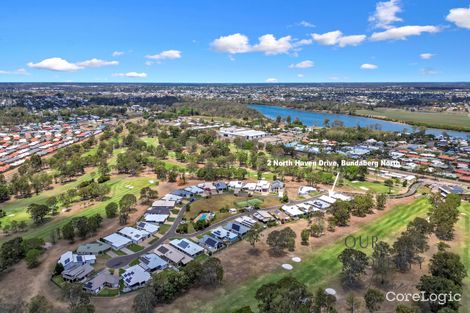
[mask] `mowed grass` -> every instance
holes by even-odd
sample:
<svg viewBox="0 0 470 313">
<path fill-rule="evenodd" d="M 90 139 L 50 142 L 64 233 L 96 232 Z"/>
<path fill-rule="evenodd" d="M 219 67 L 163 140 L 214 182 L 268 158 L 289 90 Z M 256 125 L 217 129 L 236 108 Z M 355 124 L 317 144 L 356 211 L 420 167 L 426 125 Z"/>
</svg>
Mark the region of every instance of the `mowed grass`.
<svg viewBox="0 0 470 313">
<path fill-rule="evenodd" d="M 356 114 L 392 120 L 400 122 L 415 123 L 426 126 L 440 128 L 455 129 L 470 130 L 470 119 L 467 113 L 435 112 L 414 112 L 398 109 L 387 109 L 379 108 L 381 109 L 369 110 L 357 110 Z"/>
<path fill-rule="evenodd" d="M 274 272 L 262 275 L 248 281 L 243 285 L 227 291 L 221 296 L 210 302 L 202 304 L 198 303 L 193 312 L 230 312 L 237 308 L 249 305 L 254 309 L 256 308 L 256 301 L 254 297 L 258 288 L 267 283 L 276 281 L 288 275 L 292 276 L 304 283 L 313 291 L 318 287 L 323 286 L 330 280 L 338 276 L 341 270 L 341 265 L 337 258 L 339 254 L 343 251 L 345 247 L 344 242 L 345 236 L 334 243 L 318 250 L 312 247 L 312 252 L 309 256 L 305 257 L 301 263 L 297 264 L 293 264 L 294 268 L 291 272 L 280 269 Z M 361 227 L 359 231 L 351 234 L 357 237 L 377 236 L 381 240 L 390 242 L 394 241 L 404 227 L 413 219 L 418 216 L 424 216 L 430 207 L 429 199 L 421 198 L 410 204 L 397 206 L 373 222 Z M 371 254 L 370 249 L 364 252 Z"/>
<path fill-rule="evenodd" d="M 454 249 L 454 252 L 460 255 L 462 261 L 466 267 L 468 276 L 464 280 L 464 285 L 462 301 L 462 307 L 470 307 L 470 203 L 466 202 L 461 205 L 460 210 L 461 214 L 459 220 L 457 224 L 457 228 L 462 235 L 458 243 Z"/>
<path fill-rule="evenodd" d="M 82 182 L 90 179 L 97 176 L 96 172 L 93 171 L 79 177 L 74 181 L 59 185 L 52 189 L 44 191 L 37 195 L 34 194 L 32 197 L 19 199 L 13 198 L 9 201 L 0 205 L 1 208 L 6 211 L 6 216 L 0 219 L 3 225 L 9 224 L 12 220 L 21 221 L 31 221 L 30 215 L 26 211 L 28 206 L 33 203 L 44 204 L 49 197 L 56 196 L 76 187 Z"/>
<path fill-rule="evenodd" d="M 369 191 L 375 193 L 383 193 L 388 194 L 389 190 L 389 187 L 385 186 L 384 184 L 380 182 L 360 181 L 355 181 L 355 182 L 347 180 L 344 180 L 343 184 L 350 187 L 354 188 L 360 191 Z M 393 186 L 391 189 L 391 193 L 393 194 L 398 192 L 398 190 L 397 186 Z"/>
<path fill-rule="evenodd" d="M 72 218 L 80 216 L 85 216 L 89 217 L 98 213 L 105 217 L 105 208 L 108 203 L 113 202 L 119 202 L 122 196 L 128 193 L 133 194 L 137 196 L 142 188 L 151 185 L 148 181 L 148 177 L 129 177 L 122 175 L 118 175 L 105 183 L 111 187 L 108 200 L 102 202 L 98 202 L 90 206 L 79 211 L 75 214 L 64 217 L 60 214 L 44 224 L 39 226 L 32 226 L 25 232 L 20 235 L 25 238 L 37 237 L 41 237 L 47 240 L 53 230 L 64 225 L 69 222 Z M 4 237 L 0 242 L 1 243 L 11 238 L 11 237 Z M 128 187 L 130 186 L 134 187 L 131 189 Z"/>
</svg>

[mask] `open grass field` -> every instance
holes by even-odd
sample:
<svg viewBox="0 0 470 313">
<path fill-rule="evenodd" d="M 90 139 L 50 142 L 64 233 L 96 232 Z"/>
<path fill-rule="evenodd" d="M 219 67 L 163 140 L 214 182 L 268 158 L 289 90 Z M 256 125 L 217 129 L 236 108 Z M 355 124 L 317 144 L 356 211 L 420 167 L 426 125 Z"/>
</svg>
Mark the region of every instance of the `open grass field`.
<svg viewBox="0 0 470 313">
<path fill-rule="evenodd" d="M 384 184 L 380 182 L 360 181 L 354 181 L 344 180 L 343 183 L 346 187 L 347 186 L 357 189 L 359 191 L 369 191 L 373 193 L 383 193 L 388 194 L 389 190 L 389 187 L 385 186 Z M 393 186 L 391 190 L 391 194 L 398 193 L 399 189 L 397 186 Z"/>
<path fill-rule="evenodd" d="M 414 112 L 398 109 L 388 109 L 380 108 L 373 110 L 357 110 L 355 114 L 372 117 L 391 120 L 399 122 L 411 123 L 412 124 L 438 128 L 462 130 L 470 130 L 470 119 L 467 113 L 433 112 Z"/>
<path fill-rule="evenodd" d="M 102 202 L 98 202 L 86 208 L 78 209 L 70 214 L 64 215 L 60 214 L 48 222 L 37 227 L 32 226 L 25 232 L 21 234 L 24 238 L 41 237 L 47 240 L 52 230 L 63 226 L 73 218 L 79 216 L 91 216 L 98 213 L 105 217 L 105 208 L 107 204 L 113 201 L 118 202 L 124 194 L 130 193 L 131 194 L 138 195 L 140 191 L 143 187 L 150 186 L 149 179 L 146 177 L 130 177 L 119 175 L 105 183 L 111 187 L 108 200 Z M 4 237 L 0 242 L 1 243 L 10 237 Z M 128 187 L 130 186 L 134 187 L 131 189 Z M 30 199 L 24 199 L 31 201 Z"/>
<path fill-rule="evenodd" d="M 249 305 L 254 309 L 256 306 L 255 294 L 258 288 L 264 284 L 276 281 L 287 275 L 291 275 L 309 286 L 312 290 L 336 277 L 340 272 L 341 266 L 337 257 L 345 247 L 343 237 L 334 243 L 325 247 L 312 251 L 300 264 L 294 264 L 294 269 L 290 272 L 280 269 L 270 273 L 259 276 L 248 281 L 242 285 L 226 291 L 224 294 L 210 302 L 194 308 L 194 312 L 229 312 L 237 308 Z M 357 237 L 376 236 L 381 240 L 388 241 L 393 241 L 406 224 L 417 216 L 423 216 L 427 211 L 430 206 L 429 201 L 425 198 L 421 198 L 409 204 L 397 206 L 376 220 L 372 223 L 364 225 L 356 232 L 352 234 Z M 370 250 L 365 252 L 370 254 Z"/>
</svg>

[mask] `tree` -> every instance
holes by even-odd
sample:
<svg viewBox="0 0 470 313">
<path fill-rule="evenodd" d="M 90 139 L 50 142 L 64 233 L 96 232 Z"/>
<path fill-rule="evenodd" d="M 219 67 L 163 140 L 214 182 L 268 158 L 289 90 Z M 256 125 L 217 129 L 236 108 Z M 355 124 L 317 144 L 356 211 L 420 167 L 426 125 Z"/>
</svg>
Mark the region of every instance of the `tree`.
<svg viewBox="0 0 470 313">
<path fill-rule="evenodd" d="M 362 275 L 366 273 L 366 267 L 368 266 L 369 262 L 366 254 L 360 251 L 350 248 L 346 248 L 338 257 L 342 264 L 342 275 L 344 280 L 347 285 L 353 285 L 357 283 Z"/>
<path fill-rule="evenodd" d="M 57 262 L 54 268 L 54 275 L 60 275 L 64 270 L 64 268 L 62 264 L 58 262 Z"/>
<path fill-rule="evenodd" d="M 365 305 L 369 312 L 372 313 L 379 310 L 381 306 L 381 304 L 385 301 L 385 297 L 383 293 L 382 292 L 378 290 L 373 288 L 369 288 L 364 295 Z"/>
<path fill-rule="evenodd" d="M 70 221 L 62 227 L 62 235 L 64 239 L 68 240 L 72 243 L 74 242 L 75 234 L 75 230 L 72 221 Z"/>
<path fill-rule="evenodd" d="M 205 287 L 215 287 L 219 285 L 222 281 L 224 274 L 224 270 L 220 260 L 214 257 L 211 257 L 204 262 L 199 276 L 198 283 Z"/>
<path fill-rule="evenodd" d="M 48 213 L 50 211 L 47 205 L 33 203 L 28 206 L 27 211 L 31 216 L 32 219 L 34 223 L 38 225 L 43 223 L 44 222 L 44 218 Z"/>
<path fill-rule="evenodd" d="M 31 299 L 28 305 L 27 311 L 30 313 L 50 313 L 54 310 L 51 304 L 44 296 L 40 295 L 37 295 Z"/>
<path fill-rule="evenodd" d="M 120 200 L 119 204 L 121 212 L 128 212 L 137 202 L 137 198 L 132 194 L 125 194 Z"/>
<path fill-rule="evenodd" d="M 434 276 L 423 275 L 420 280 L 420 281 L 416 287 L 419 291 L 423 292 L 425 297 L 429 299 L 430 295 L 433 294 L 439 295 L 440 294 L 453 294 L 462 293 L 462 288 L 450 280 L 442 277 Z M 429 306 L 429 311 L 434 313 L 439 311 L 444 308 L 448 308 L 456 311 L 457 312 L 460 305 L 458 301 L 445 301 L 445 303 L 439 303 L 439 300 L 434 302 L 430 301 L 428 302 Z"/>
<path fill-rule="evenodd" d="M 385 194 L 381 193 L 376 196 L 376 209 L 379 210 L 383 210 L 385 207 L 387 198 Z"/>
<path fill-rule="evenodd" d="M 25 253 L 22 244 L 23 240 L 21 237 L 17 237 L 6 242 L 1 245 L 0 250 L 0 270 L 6 269 L 8 267 L 15 264 L 23 258 Z"/>
<path fill-rule="evenodd" d="M 267 244 L 270 246 L 272 254 L 276 256 L 281 256 L 286 252 L 283 250 L 287 249 L 290 251 L 294 251 L 295 247 L 295 241 L 296 235 L 294 231 L 289 227 L 287 227 L 281 230 L 275 230 L 271 232 L 268 236 L 267 240 Z"/>
<path fill-rule="evenodd" d="M 309 245 L 310 231 L 310 229 L 303 229 L 301 233 L 301 244 L 304 245 Z"/>
<path fill-rule="evenodd" d="M 330 212 L 332 216 L 332 221 L 334 221 L 335 225 L 340 226 L 347 226 L 349 222 L 350 218 L 350 207 L 349 203 L 344 201 L 338 200 L 330 207 Z"/>
<path fill-rule="evenodd" d="M 445 251 L 439 251 L 435 254 L 434 254 L 430 261 L 429 268 L 429 272 L 434 276 L 445 278 L 451 280 L 455 284 L 459 286 L 463 286 L 463 278 L 467 277 L 467 273 L 466 269 L 464 265 L 460 260 L 460 256 L 454 253 Z"/>
<path fill-rule="evenodd" d="M 28 268 L 33 268 L 39 265 L 39 257 L 41 254 L 42 253 L 41 250 L 37 249 L 31 249 L 26 252 L 25 260 Z"/>
<path fill-rule="evenodd" d="M 445 202 L 440 201 L 434 205 L 431 209 L 429 213 L 430 222 L 434 227 L 436 236 L 441 240 L 449 240 L 453 239 L 454 233 L 454 225 L 458 220 L 459 212 L 458 207 L 460 204 L 460 197 L 456 197 L 451 194 L 447 197 Z"/>
<path fill-rule="evenodd" d="M 134 299 L 133 310 L 137 313 L 152 313 L 154 312 L 154 308 L 156 304 L 154 292 L 152 287 L 148 285 L 147 285 L 139 291 L 139 292 Z"/>
<path fill-rule="evenodd" d="M 81 239 L 85 239 L 90 231 L 87 217 L 76 217 L 78 218 L 74 218 L 74 220 L 75 228 L 77 229 L 77 233 L 78 235 Z"/>
<path fill-rule="evenodd" d="M 374 246 L 372 256 L 371 258 L 372 262 L 372 268 L 375 276 L 380 277 L 380 283 L 383 284 L 385 283 L 386 279 L 385 279 L 390 270 L 391 258 L 391 249 L 388 243 L 381 241 Z"/>
<path fill-rule="evenodd" d="M 0 202 L 3 202 L 9 200 L 10 196 L 10 191 L 6 183 L 0 183 Z"/>
<path fill-rule="evenodd" d="M 347 309 L 347 310 L 349 313 L 353 313 L 358 312 L 359 308 L 360 308 L 361 304 L 354 296 L 353 294 L 349 294 L 346 299 Z"/>
<path fill-rule="evenodd" d="M 91 303 L 89 294 L 82 290 L 82 284 L 74 283 L 66 283 L 62 288 L 62 293 L 63 297 L 69 304 L 70 312 L 75 313 L 94 313 L 94 307 Z"/>
<path fill-rule="evenodd" d="M 262 236 L 261 231 L 262 233 L 263 227 L 259 224 L 258 223 L 254 225 L 247 234 L 246 233 L 245 240 L 246 240 L 250 243 L 253 248 L 255 248 L 256 243 L 260 240 Z"/>
<path fill-rule="evenodd" d="M 112 218 L 116 217 L 118 208 L 118 206 L 115 202 L 111 202 L 107 204 L 105 208 L 106 214 L 106 215 L 108 218 Z"/>
<path fill-rule="evenodd" d="M 350 210 L 352 215 L 361 217 L 365 217 L 367 214 L 371 214 L 373 212 L 372 210 L 374 206 L 374 202 L 373 198 L 371 194 L 366 194 L 364 195 L 356 195 L 355 197 L 350 203 L 351 210 Z"/>
<path fill-rule="evenodd" d="M 283 278 L 277 282 L 264 284 L 257 290 L 255 298 L 258 300 L 258 308 L 260 313 L 290 313 L 307 312 L 311 302 L 312 296 L 305 285 L 293 278 L 288 276 Z"/>
</svg>

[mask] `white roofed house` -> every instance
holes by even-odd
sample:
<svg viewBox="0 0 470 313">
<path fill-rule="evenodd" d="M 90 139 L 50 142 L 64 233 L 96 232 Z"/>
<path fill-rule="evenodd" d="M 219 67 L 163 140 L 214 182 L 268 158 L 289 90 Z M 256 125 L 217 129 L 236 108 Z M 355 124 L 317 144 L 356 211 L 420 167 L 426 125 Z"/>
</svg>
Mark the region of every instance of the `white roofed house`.
<svg viewBox="0 0 470 313">
<path fill-rule="evenodd" d="M 230 181 L 228 185 L 228 188 L 233 190 L 234 189 L 242 189 L 243 185 L 243 182 L 241 181 Z"/>
<path fill-rule="evenodd" d="M 155 223 L 159 224 L 166 223 L 164 222 L 168 219 L 169 215 L 165 214 L 145 214 L 144 217 L 145 222 Z"/>
<path fill-rule="evenodd" d="M 253 216 L 259 220 L 264 223 L 266 223 L 272 220 L 274 220 L 274 217 L 266 211 L 264 210 L 257 210 L 254 214 L 253 212 Z"/>
<path fill-rule="evenodd" d="M 301 196 L 306 196 L 310 194 L 308 193 L 315 192 L 318 190 L 316 188 L 309 186 L 301 186 L 300 188 L 299 186 L 298 195 Z"/>
<path fill-rule="evenodd" d="M 136 228 L 143 230 L 153 235 L 158 232 L 159 228 L 159 226 L 152 223 L 147 222 L 143 221 L 141 221 L 136 224 Z"/>
<path fill-rule="evenodd" d="M 96 260 L 96 256 L 94 255 L 81 255 L 71 252 L 73 251 L 68 251 L 63 254 L 60 257 L 58 261 L 62 266 L 66 269 L 74 267 L 78 265 L 84 265 L 86 264 L 91 265 L 95 264 Z"/>
<path fill-rule="evenodd" d="M 306 213 L 302 211 L 295 205 L 283 205 L 282 208 L 283 211 L 288 215 L 292 217 L 299 217 L 305 214 Z"/>
<path fill-rule="evenodd" d="M 132 227 L 125 227 L 118 231 L 118 233 L 132 240 L 132 242 L 136 244 L 143 241 L 151 236 L 151 234 L 144 230 L 137 229 Z"/>
<path fill-rule="evenodd" d="M 257 185 L 258 184 L 254 183 L 249 182 L 251 183 L 246 183 L 243 187 L 242 189 L 245 190 L 251 191 L 255 191 L 257 186 Z"/>
<path fill-rule="evenodd" d="M 111 245 L 112 248 L 116 250 L 119 250 L 123 248 L 132 243 L 132 240 L 126 237 L 116 233 L 114 233 L 102 239 L 104 240 L 104 241 L 110 245 Z"/>
<path fill-rule="evenodd" d="M 271 184 L 271 192 L 278 192 L 284 188 L 284 183 L 282 181 L 278 180 L 274 180 Z"/>
<path fill-rule="evenodd" d="M 255 191 L 260 192 L 269 192 L 271 184 L 268 181 L 264 180 L 259 180 L 256 185 Z"/>
<path fill-rule="evenodd" d="M 171 209 L 175 207 L 176 203 L 176 201 L 170 200 L 164 200 L 160 199 L 153 202 L 151 207 L 154 208 L 164 208 Z"/>
<path fill-rule="evenodd" d="M 318 199 L 328 203 L 331 204 L 335 203 L 336 201 L 336 199 L 328 196 L 327 195 L 323 195 L 318 198 Z"/>
<path fill-rule="evenodd" d="M 172 194 L 168 193 L 170 194 L 166 194 L 163 198 L 162 196 L 161 200 L 168 201 L 173 201 L 178 204 L 180 204 L 182 202 L 183 198 L 184 197 Z"/>
<path fill-rule="evenodd" d="M 176 265 L 185 265 L 189 263 L 189 262 L 193 260 L 193 258 L 181 252 L 177 249 L 171 245 L 164 243 L 155 248 L 154 251 L 155 254 Z"/>
<path fill-rule="evenodd" d="M 125 271 L 121 276 L 125 286 L 123 291 L 126 292 L 131 291 L 145 285 L 149 281 L 151 280 L 151 276 L 149 272 L 148 272 L 139 265 L 134 265 L 125 270 Z"/>
<path fill-rule="evenodd" d="M 64 280 L 71 282 L 79 282 L 85 280 L 88 276 L 92 274 L 94 270 L 92 266 L 88 264 L 77 264 L 64 270 L 61 274 Z"/>
<path fill-rule="evenodd" d="M 152 272 L 156 270 L 162 270 L 167 268 L 168 267 L 168 263 L 159 256 L 154 253 L 143 254 L 139 259 L 140 263 L 139 265 L 146 270 Z"/>
<path fill-rule="evenodd" d="M 170 240 L 170 244 L 177 249 L 185 253 L 191 257 L 193 258 L 203 253 L 204 252 L 204 248 L 191 241 L 187 239 L 175 239 L 171 241 Z"/>
</svg>

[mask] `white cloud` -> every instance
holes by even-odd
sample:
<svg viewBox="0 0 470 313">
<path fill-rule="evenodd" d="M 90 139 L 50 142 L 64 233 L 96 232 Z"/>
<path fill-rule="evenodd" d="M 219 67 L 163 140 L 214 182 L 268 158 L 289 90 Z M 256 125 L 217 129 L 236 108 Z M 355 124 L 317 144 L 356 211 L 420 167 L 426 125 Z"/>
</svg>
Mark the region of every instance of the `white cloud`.
<svg viewBox="0 0 470 313">
<path fill-rule="evenodd" d="M 434 55 L 435 54 L 429 53 L 421 53 L 420 56 L 421 59 L 431 59 Z"/>
<path fill-rule="evenodd" d="M 311 28 L 315 27 L 315 25 L 307 21 L 303 20 L 301 21 L 296 25 L 298 25 L 304 27 Z"/>
<path fill-rule="evenodd" d="M 29 71 L 28 73 L 24 68 L 19 68 L 15 70 L 0 70 L 0 74 L 11 75 L 30 75 Z"/>
<path fill-rule="evenodd" d="M 220 52 L 224 52 L 233 54 L 240 53 L 245 53 L 250 51 L 251 47 L 250 48 L 248 37 L 239 33 L 226 36 L 222 36 L 214 40 L 211 44 L 214 50 Z"/>
<path fill-rule="evenodd" d="M 427 76 L 435 75 L 439 72 L 431 68 L 423 68 L 425 69 L 421 69 L 421 74 Z"/>
<path fill-rule="evenodd" d="M 369 19 L 370 22 L 374 23 L 377 28 L 382 28 L 386 29 L 391 28 L 391 23 L 402 21 L 402 18 L 397 17 L 397 13 L 401 12 L 401 9 L 399 0 L 391 0 L 386 2 L 378 2 L 376 5 L 376 10 L 373 16 L 370 16 Z"/>
<path fill-rule="evenodd" d="M 165 50 L 167 51 L 163 51 L 157 54 L 151 55 L 147 55 L 146 58 L 151 59 L 157 60 L 170 59 L 177 59 L 181 58 L 181 56 L 182 52 L 178 50 Z"/>
<path fill-rule="evenodd" d="M 368 70 L 374 70 L 378 68 L 378 66 L 374 64 L 364 63 L 366 64 L 362 64 L 360 67 L 361 69 Z"/>
<path fill-rule="evenodd" d="M 261 52 L 267 55 L 274 55 L 287 53 L 295 46 L 291 43 L 292 37 L 290 36 L 282 37 L 278 39 L 272 34 L 266 34 L 258 38 L 258 42 L 255 46 L 250 45 L 248 37 L 239 33 L 228 35 L 229 36 L 222 36 L 214 40 L 211 44 L 212 47 L 215 51 L 228 53 L 232 54 L 254 52 Z"/>
<path fill-rule="evenodd" d="M 289 68 L 300 68 L 304 69 L 305 68 L 309 68 L 314 67 L 314 62 L 310 60 L 304 60 L 306 61 L 302 61 L 296 64 L 293 64 L 289 65 Z"/>
<path fill-rule="evenodd" d="M 42 69 L 54 71 L 69 71 L 67 72 L 76 71 L 81 69 L 83 68 L 75 64 L 71 63 L 64 59 L 56 57 L 51 58 L 45 59 L 37 63 L 30 62 L 27 64 L 29 68 Z"/>
<path fill-rule="evenodd" d="M 141 72 L 142 73 L 134 72 L 130 72 L 126 73 L 116 73 L 111 75 L 114 77 L 120 77 L 137 78 L 143 78 L 147 77 L 147 73 Z"/>
<path fill-rule="evenodd" d="M 269 83 L 277 83 L 278 81 L 278 79 L 274 78 L 269 78 L 264 82 Z"/>
<path fill-rule="evenodd" d="M 76 65 L 82 68 L 95 68 L 105 66 L 113 65 L 117 65 L 120 63 L 117 61 L 108 61 L 95 58 L 91 59 L 76 63 Z"/>
<path fill-rule="evenodd" d="M 463 28 L 470 29 L 470 6 L 467 8 L 455 8 L 450 10 L 448 16 L 447 14 L 446 20 L 452 22 L 456 24 L 456 26 Z"/>
<path fill-rule="evenodd" d="M 306 45 L 308 45 L 312 44 L 312 39 L 304 39 L 294 42 L 294 47 L 298 47 Z"/>
<path fill-rule="evenodd" d="M 253 47 L 253 51 L 257 51 L 265 53 L 267 55 L 273 55 L 286 53 L 293 47 L 291 43 L 291 36 L 287 36 L 277 39 L 271 34 L 267 34 L 259 37 L 259 43 Z"/>
<path fill-rule="evenodd" d="M 319 44 L 332 46 L 337 45 L 341 47 L 344 47 L 349 45 L 356 46 L 358 45 L 366 39 L 366 35 L 357 35 L 343 36 L 342 32 L 338 30 L 320 34 L 315 33 L 311 35 L 314 41 L 318 42 Z"/>
<path fill-rule="evenodd" d="M 300 73 L 296 75 L 298 76 L 296 77 L 300 78 L 304 78 L 304 74 Z"/>
<path fill-rule="evenodd" d="M 125 53 L 122 51 L 113 51 L 112 56 L 115 57 L 123 55 Z"/>
<path fill-rule="evenodd" d="M 441 30 L 438 26 L 433 26 L 429 25 L 425 26 L 413 26 L 405 26 L 393 28 L 388 29 L 382 32 L 374 32 L 370 38 L 370 39 L 374 41 L 391 40 L 403 40 L 410 36 L 418 36 L 424 33 L 435 33 Z"/>
</svg>

